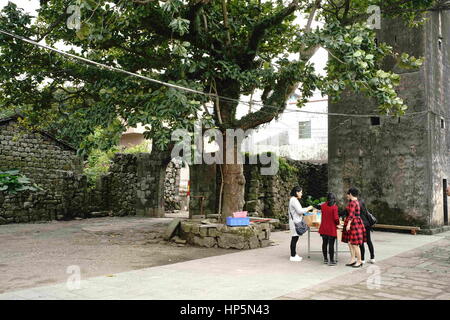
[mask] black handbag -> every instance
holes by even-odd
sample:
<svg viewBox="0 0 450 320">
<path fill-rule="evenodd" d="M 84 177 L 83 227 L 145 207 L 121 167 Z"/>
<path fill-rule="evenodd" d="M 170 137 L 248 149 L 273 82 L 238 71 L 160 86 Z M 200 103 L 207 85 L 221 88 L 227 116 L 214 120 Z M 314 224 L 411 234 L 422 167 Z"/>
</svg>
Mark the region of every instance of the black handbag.
<svg viewBox="0 0 450 320">
<path fill-rule="evenodd" d="M 370 228 L 371 227 L 377 223 L 377 221 L 376 217 L 372 214 L 366 209 L 366 214 L 369 224 Z"/>
<path fill-rule="evenodd" d="M 294 224 L 294 225 L 296 232 L 299 236 L 303 235 L 307 230 L 308 232 L 309 227 L 303 220 L 303 218 L 301 222 L 297 223 L 295 223 L 292 215 L 289 209 L 288 208 L 289 213 Z"/>
</svg>

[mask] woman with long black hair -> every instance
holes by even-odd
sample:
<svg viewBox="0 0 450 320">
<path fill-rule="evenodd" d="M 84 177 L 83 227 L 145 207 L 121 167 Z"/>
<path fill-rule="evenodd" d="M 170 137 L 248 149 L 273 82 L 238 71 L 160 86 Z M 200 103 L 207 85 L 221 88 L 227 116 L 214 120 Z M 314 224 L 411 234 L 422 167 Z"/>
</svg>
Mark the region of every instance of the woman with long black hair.
<svg viewBox="0 0 450 320">
<path fill-rule="evenodd" d="M 302 208 L 299 199 L 301 199 L 303 192 L 301 187 L 297 186 L 291 190 L 290 196 L 291 196 L 289 203 L 288 209 L 289 221 L 289 225 L 292 238 L 291 239 L 290 249 L 291 253 L 290 257 L 290 261 L 298 262 L 302 261 L 302 257 L 298 256 L 296 253 L 296 248 L 299 237 L 295 229 L 295 223 L 300 223 L 303 218 L 303 214 L 314 209 L 313 205 L 306 208 Z"/>
<path fill-rule="evenodd" d="M 336 266 L 336 262 L 334 258 L 334 249 L 335 243 L 337 236 L 337 227 L 340 223 L 338 213 L 338 208 L 336 204 L 336 196 L 332 193 L 328 193 L 327 197 L 327 201 L 321 205 L 322 218 L 320 227 L 318 231 L 321 236 L 323 240 L 322 246 L 322 250 L 324 258 L 324 263 L 332 266 Z M 328 261 L 328 253 L 330 258 Z"/>
<path fill-rule="evenodd" d="M 356 268 L 362 267 L 363 265 L 361 258 L 360 246 L 362 243 L 367 241 L 366 236 L 366 231 L 362 220 L 360 214 L 360 208 L 358 200 L 359 190 L 355 188 L 350 188 L 347 194 L 348 204 L 346 208 L 347 216 L 344 222 L 344 227 L 342 237 L 342 242 L 348 243 L 351 254 L 351 261 L 345 266 L 350 266 Z"/>
<path fill-rule="evenodd" d="M 369 221 L 368 215 L 368 211 L 366 207 L 365 202 L 363 199 L 359 198 L 358 201 L 360 206 L 361 216 L 364 226 L 366 230 L 366 242 L 369 249 L 370 254 L 370 258 L 369 262 L 371 263 L 375 263 L 375 256 L 374 247 L 371 238 L 371 232 L 373 232 L 372 228 Z M 365 263 L 365 249 L 364 242 L 360 245 L 361 257 L 362 263 Z"/>
</svg>

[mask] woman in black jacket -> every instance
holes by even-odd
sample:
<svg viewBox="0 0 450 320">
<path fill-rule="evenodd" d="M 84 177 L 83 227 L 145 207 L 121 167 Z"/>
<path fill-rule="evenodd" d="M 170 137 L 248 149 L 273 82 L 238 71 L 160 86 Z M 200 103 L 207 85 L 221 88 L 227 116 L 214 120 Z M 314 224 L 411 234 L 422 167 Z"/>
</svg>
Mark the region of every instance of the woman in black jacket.
<svg viewBox="0 0 450 320">
<path fill-rule="evenodd" d="M 368 212 L 364 201 L 360 198 L 357 200 L 359 201 L 361 218 L 363 222 L 365 228 L 367 232 L 366 233 L 367 244 L 370 252 L 370 258 L 369 262 L 371 263 L 375 263 L 375 259 L 374 248 L 373 244 L 371 240 L 371 232 L 373 231 L 369 222 L 368 215 L 367 217 L 367 212 Z M 365 262 L 365 254 L 364 241 L 360 246 L 361 255 L 361 259 L 364 264 Z"/>
</svg>

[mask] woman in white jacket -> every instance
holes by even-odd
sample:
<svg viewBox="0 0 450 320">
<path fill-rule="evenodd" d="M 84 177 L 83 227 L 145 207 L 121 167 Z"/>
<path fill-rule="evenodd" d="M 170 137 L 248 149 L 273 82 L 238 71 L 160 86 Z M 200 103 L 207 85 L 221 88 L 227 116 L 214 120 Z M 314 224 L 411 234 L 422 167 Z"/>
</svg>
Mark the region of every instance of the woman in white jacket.
<svg viewBox="0 0 450 320">
<path fill-rule="evenodd" d="M 289 212 L 289 225 L 292 238 L 291 239 L 290 249 L 291 251 L 290 261 L 298 262 L 302 261 L 302 257 L 299 257 L 296 253 L 296 248 L 299 237 L 295 229 L 294 221 L 296 223 L 301 222 L 303 218 L 303 214 L 312 210 L 314 210 L 314 206 L 310 206 L 306 208 L 302 208 L 299 200 L 302 196 L 302 187 L 297 186 L 292 189 L 290 194 L 291 198 L 290 199 L 288 208 Z"/>
</svg>

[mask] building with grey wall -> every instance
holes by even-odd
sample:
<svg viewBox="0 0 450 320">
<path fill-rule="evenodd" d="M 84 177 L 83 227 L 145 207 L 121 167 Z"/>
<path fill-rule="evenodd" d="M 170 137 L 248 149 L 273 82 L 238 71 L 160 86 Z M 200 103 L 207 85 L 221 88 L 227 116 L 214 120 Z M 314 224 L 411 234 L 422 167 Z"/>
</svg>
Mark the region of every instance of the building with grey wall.
<svg viewBox="0 0 450 320">
<path fill-rule="evenodd" d="M 425 61 L 422 67 L 416 70 L 405 70 L 398 67 L 394 59 L 385 60 L 385 69 L 392 70 L 402 75 L 399 93 L 409 107 L 405 116 L 399 117 L 329 117 L 329 148 L 328 152 L 329 166 L 329 190 L 335 192 L 343 205 L 344 196 L 350 185 L 360 189 L 369 209 L 378 217 L 379 223 L 411 226 L 434 227 L 448 224 L 447 197 L 444 192 L 450 177 L 450 138 L 449 134 L 450 104 L 450 55 L 450 10 L 428 12 L 428 20 L 424 25 L 414 29 L 406 27 L 400 20 L 382 21 L 382 29 L 378 31 L 378 40 L 389 44 L 398 52 L 405 52 L 416 57 L 424 57 Z M 360 114 L 376 114 L 377 105 L 372 100 L 357 94 L 345 93 L 339 103 L 329 103 L 329 112 Z"/>
</svg>

